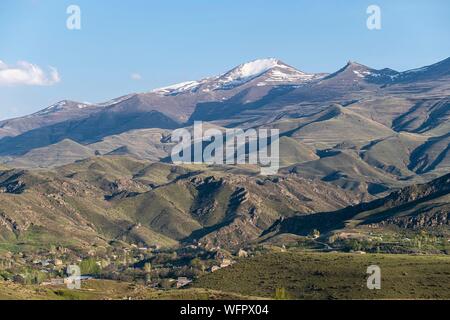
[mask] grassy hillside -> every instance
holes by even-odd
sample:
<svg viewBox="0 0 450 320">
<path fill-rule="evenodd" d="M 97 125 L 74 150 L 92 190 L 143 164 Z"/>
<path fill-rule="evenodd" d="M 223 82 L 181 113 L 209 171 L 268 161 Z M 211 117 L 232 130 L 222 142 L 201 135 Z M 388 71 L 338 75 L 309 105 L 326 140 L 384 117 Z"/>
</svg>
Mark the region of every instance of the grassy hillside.
<svg viewBox="0 0 450 320">
<path fill-rule="evenodd" d="M 243 260 L 230 267 L 202 277 L 193 285 L 197 288 L 207 288 L 242 294 L 250 294 L 269 298 L 273 298 L 277 289 L 284 288 L 289 298 L 294 299 L 450 299 L 450 256 L 374 255 L 349 254 L 329 253 L 307 253 L 295 250 L 286 252 L 270 253 Z M 366 270 L 369 265 L 378 265 L 381 269 L 381 290 L 369 290 L 366 285 L 367 277 Z"/>
</svg>

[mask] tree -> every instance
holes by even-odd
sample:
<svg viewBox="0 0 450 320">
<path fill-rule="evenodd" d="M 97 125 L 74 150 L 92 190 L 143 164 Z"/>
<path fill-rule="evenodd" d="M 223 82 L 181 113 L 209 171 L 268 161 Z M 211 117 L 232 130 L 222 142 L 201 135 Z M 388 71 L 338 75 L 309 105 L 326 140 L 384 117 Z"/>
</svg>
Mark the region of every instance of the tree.
<svg viewBox="0 0 450 320">
<path fill-rule="evenodd" d="M 52 254 L 56 254 L 56 249 L 55 245 L 51 244 L 53 245 L 50 245 L 49 252 Z"/>
<path fill-rule="evenodd" d="M 147 273 L 151 273 L 152 269 L 152 267 L 151 263 L 147 262 L 144 264 L 144 271 Z"/>
<path fill-rule="evenodd" d="M 190 261 L 190 265 L 194 268 L 198 270 L 202 270 L 203 271 L 205 267 L 204 266 L 203 262 L 198 258 L 195 258 Z"/>
<path fill-rule="evenodd" d="M 86 275 L 90 274 L 91 275 L 100 273 L 101 269 L 94 258 L 90 258 L 83 260 L 80 264 L 81 275 Z"/>
<path fill-rule="evenodd" d="M 162 279 L 160 282 L 160 284 L 161 288 L 166 289 L 170 289 L 172 286 L 172 281 L 171 281 L 168 279 Z"/>
</svg>

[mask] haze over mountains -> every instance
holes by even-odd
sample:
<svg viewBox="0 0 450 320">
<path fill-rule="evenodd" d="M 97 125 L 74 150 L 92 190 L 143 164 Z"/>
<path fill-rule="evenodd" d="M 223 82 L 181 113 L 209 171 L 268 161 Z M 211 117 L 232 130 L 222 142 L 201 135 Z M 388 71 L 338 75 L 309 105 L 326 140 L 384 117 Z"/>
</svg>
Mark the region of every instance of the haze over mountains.
<svg viewBox="0 0 450 320">
<path fill-rule="evenodd" d="M 69 235 L 84 247 L 93 242 L 104 243 L 116 239 L 170 244 L 201 239 L 212 245 L 238 245 L 243 242 L 256 241 L 263 233 L 282 232 L 302 233 L 306 229 L 285 227 L 287 222 L 275 224 L 279 220 L 295 222 L 318 212 L 330 212 L 387 195 L 391 192 L 417 184 L 427 183 L 450 172 L 450 58 L 433 65 L 401 73 L 387 68 L 378 70 L 351 61 L 332 74 L 313 74 L 300 71 L 277 59 L 262 59 L 243 64 L 221 75 L 122 97 L 100 104 L 61 101 L 32 115 L 0 122 L 0 158 L 4 165 L 0 177 L 3 203 L 0 207 L 1 237 L 9 240 L 37 234 Z M 260 178 L 253 167 L 177 166 L 165 163 L 172 147 L 170 136 L 173 129 L 190 126 L 200 120 L 220 128 L 276 128 L 280 130 L 280 160 L 282 167 L 277 177 Z M 385 204 L 390 198 L 385 198 L 380 206 L 370 205 L 369 216 L 388 209 Z M 375 224 L 384 221 L 403 221 L 401 217 L 388 216 L 392 220 L 372 219 Z M 328 232 L 337 226 L 323 227 L 309 223 Z M 435 185 L 448 186 L 448 179 L 443 182 Z M 401 208 L 401 212 L 418 213 Z M 427 208 L 436 207 L 427 201 Z"/>
</svg>

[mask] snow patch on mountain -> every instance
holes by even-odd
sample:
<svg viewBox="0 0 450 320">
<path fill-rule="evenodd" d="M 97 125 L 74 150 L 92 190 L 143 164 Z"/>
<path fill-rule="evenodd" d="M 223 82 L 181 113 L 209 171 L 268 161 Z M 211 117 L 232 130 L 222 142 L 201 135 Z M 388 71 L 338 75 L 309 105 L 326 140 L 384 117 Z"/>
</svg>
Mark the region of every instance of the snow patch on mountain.
<svg viewBox="0 0 450 320">
<path fill-rule="evenodd" d="M 162 94 L 177 94 L 187 92 L 191 92 L 198 88 L 200 84 L 204 82 L 206 80 L 201 80 L 203 81 L 188 81 L 168 86 L 156 89 L 151 92 Z"/>
<path fill-rule="evenodd" d="M 47 115 L 62 111 L 69 110 L 80 109 L 84 109 L 93 106 L 93 105 L 86 103 L 79 103 L 66 100 L 65 100 L 58 102 L 34 114 L 35 115 Z"/>
<path fill-rule="evenodd" d="M 355 70 L 352 72 L 357 75 L 357 76 L 361 78 L 366 78 L 364 77 L 372 75 L 376 76 L 379 76 L 379 74 L 373 74 L 372 72 L 364 70 L 365 71 Z"/>
<path fill-rule="evenodd" d="M 289 84 L 300 85 L 320 78 L 324 75 L 316 74 L 311 74 L 296 70 L 292 68 L 290 69 L 280 69 L 276 68 L 269 71 L 265 80 L 257 84 L 257 86 L 272 85 L 276 85 Z"/>
<path fill-rule="evenodd" d="M 276 67 L 287 68 L 287 66 L 281 64 L 279 60 L 272 58 L 267 59 L 261 59 L 252 61 L 241 65 L 224 75 L 225 78 L 229 79 L 229 81 L 233 81 L 241 79 L 245 79 L 255 77 L 260 75 L 271 69 Z"/>
<path fill-rule="evenodd" d="M 275 68 L 284 69 L 292 69 L 286 65 L 282 64 L 279 60 L 272 58 L 268 59 L 262 59 L 256 60 L 243 64 L 224 74 L 217 79 L 216 88 L 214 89 L 223 89 L 232 88 L 243 84 Z"/>
</svg>

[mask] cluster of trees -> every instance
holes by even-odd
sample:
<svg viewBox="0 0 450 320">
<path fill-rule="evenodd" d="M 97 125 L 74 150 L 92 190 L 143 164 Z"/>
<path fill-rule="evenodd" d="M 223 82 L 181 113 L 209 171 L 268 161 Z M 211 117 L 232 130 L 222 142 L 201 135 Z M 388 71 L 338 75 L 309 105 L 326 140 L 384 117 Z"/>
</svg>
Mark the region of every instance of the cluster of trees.
<svg viewBox="0 0 450 320">
<path fill-rule="evenodd" d="M 80 269 L 82 275 L 99 275 L 101 272 L 101 267 L 98 263 L 97 265 L 97 260 L 93 258 L 87 258 L 89 259 L 82 260 L 79 265 Z"/>
<path fill-rule="evenodd" d="M 23 268 L 15 270 L 4 270 L 0 271 L 0 280 L 8 280 L 13 281 L 17 283 L 28 285 L 37 285 L 49 279 L 50 275 L 47 273 L 42 272 L 38 270 L 34 270 L 30 268 Z"/>
</svg>

